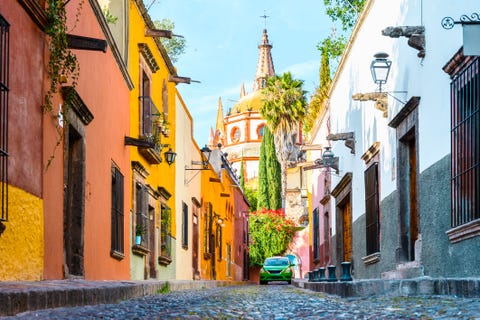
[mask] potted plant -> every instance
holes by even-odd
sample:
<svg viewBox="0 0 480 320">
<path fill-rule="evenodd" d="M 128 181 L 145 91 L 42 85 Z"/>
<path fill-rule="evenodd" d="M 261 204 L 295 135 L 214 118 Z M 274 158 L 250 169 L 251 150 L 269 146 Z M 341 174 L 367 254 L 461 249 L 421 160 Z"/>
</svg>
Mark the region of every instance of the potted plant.
<svg viewBox="0 0 480 320">
<path fill-rule="evenodd" d="M 141 224 L 137 224 L 136 226 L 135 233 L 135 243 L 136 245 L 140 245 L 142 241 L 142 239 L 145 234 L 146 230 L 145 226 Z"/>
</svg>

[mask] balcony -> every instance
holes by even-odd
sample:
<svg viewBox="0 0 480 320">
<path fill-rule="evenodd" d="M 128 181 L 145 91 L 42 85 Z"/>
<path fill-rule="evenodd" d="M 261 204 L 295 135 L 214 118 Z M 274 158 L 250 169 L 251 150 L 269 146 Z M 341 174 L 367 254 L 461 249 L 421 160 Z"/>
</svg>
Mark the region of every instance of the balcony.
<svg viewBox="0 0 480 320">
<path fill-rule="evenodd" d="M 160 112 L 153 102 L 150 96 L 139 96 L 140 111 L 140 121 L 139 125 L 140 129 L 140 133 L 139 138 L 125 137 L 125 145 L 130 145 L 137 146 L 139 152 L 149 164 L 158 164 L 162 162 L 161 153 L 162 149 L 167 145 L 161 144 L 161 136 L 168 136 L 169 132 L 168 121 L 166 121 L 166 114 Z"/>
</svg>

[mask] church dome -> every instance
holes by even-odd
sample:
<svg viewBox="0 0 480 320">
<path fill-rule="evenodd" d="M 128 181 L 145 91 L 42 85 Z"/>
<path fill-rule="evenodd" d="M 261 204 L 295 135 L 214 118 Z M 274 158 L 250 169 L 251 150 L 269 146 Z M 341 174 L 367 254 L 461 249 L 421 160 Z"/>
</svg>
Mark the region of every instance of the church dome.
<svg viewBox="0 0 480 320">
<path fill-rule="evenodd" d="M 244 96 L 235 104 L 231 110 L 230 115 L 233 115 L 237 113 L 242 113 L 250 111 L 254 111 L 259 112 L 264 103 L 263 99 L 263 95 L 261 90 L 257 90 L 257 91 L 252 92 Z"/>
</svg>

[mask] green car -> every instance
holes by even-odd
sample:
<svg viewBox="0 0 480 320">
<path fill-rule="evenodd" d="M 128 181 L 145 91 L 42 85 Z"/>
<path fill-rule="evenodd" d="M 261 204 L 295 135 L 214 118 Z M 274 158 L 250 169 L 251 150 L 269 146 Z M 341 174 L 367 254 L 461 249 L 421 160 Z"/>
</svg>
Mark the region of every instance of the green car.
<svg viewBox="0 0 480 320">
<path fill-rule="evenodd" d="M 287 257 L 271 257 L 266 259 L 260 271 L 260 285 L 266 284 L 270 281 L 287 281 L 290 285 L 293 273 L 293 266 L 290 261 Z"/>
</svg>

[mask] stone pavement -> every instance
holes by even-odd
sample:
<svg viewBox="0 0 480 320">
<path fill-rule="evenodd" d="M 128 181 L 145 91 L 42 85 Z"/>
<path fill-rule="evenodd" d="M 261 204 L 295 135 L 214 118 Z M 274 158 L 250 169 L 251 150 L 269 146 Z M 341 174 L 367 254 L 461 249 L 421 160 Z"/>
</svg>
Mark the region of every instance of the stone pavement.
<svg viewBox="0 0 480 320">
<path fill-rule="evenodd" d="M 276 284 L 265 286 L 253 285 L 247 282 L 211 281 L 183 281 L 179 280 L 167 281 L 148 280 L 142 281 L 105 281 L 61 280 L 30 282 L 0 282 L 0 319 L 18 318 L 23 319 L 286 319 L 300 318 L 317 319 L 459 319 L 480 320 L 480 279 L 438 279 L 421 278 L 412 280 L 368 280 L 348 282 L 309 282 L 295 278 L 293 286 Z"/>
<path fill-rule="evenodd" d="M 342 298 L 284 284 L 271 284 L 267 286 L 252 285 L 205 288 L 160 293 L 139 298 L 124 300 L 116 304 L 104 304 L 88 306 L 52 309 L 33 311 L 18 314 L 14 319 L 67 319 L 71 320 L 90 319 L 467 319 L 472 320 L 480 319 L 480 300 L 476 299 L 447 296 L 419 297 L 394 297 Z M 0 319 L 11 319 L 11 317 L 1 318 Z"/>
<path fill-rule="evenodd" d="M 248 284 L 244 282 L 222 281 L 201 281 L 177 280 L 161 281 L 155 280 L 133 281 L 97 281 L 75 280 L 46 280 L 44 281 L 38 281 L 0 282 L 0 316 L 13 315 L 27 311 L 53 308 L 78 306 L 111 303 L 116 303 L 120 301 L 155 294 L 167 290 L 167 286 L 169 291 L 192 289 L 211 288 L 219 286 L 242 285 Z"/>
<path fill-rule="evenodd" d="M 450 296 L 454 296 L 470 298 L 480 298 L 480 278 L 441 278 L 419 277 L 411 279 L 394 280 L 374 279 L 358 280 L 343 282 L 339 281 L 335 282 L 321 281 L 323 282 L 309 282 L 305 279 L 294 279 L 293 284 L 298 287 L 340 296 L 345 297 L 393 296 L 429 296 L 433 295 Z"/>
</svg>

